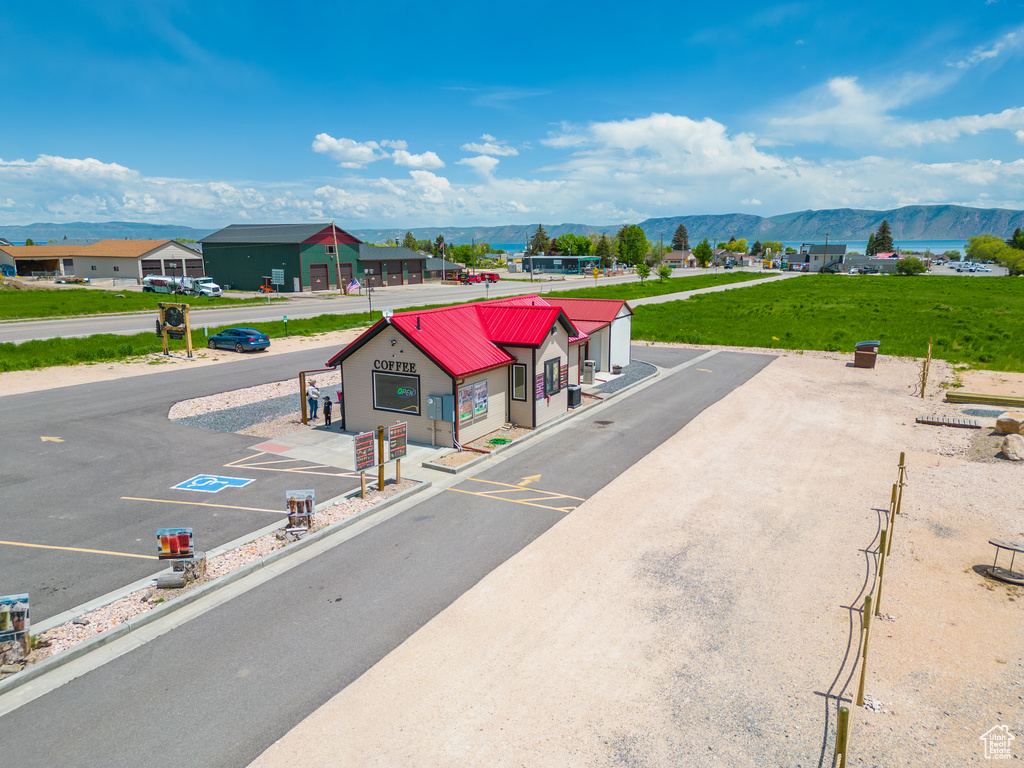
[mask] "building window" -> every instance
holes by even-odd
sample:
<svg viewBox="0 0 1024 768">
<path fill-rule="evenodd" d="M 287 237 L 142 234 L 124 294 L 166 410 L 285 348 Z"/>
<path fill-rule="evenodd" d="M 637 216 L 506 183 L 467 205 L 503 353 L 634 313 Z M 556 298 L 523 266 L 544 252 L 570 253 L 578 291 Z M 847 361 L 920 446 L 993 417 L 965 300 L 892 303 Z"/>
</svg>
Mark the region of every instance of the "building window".
<svg viewBox="0 0 1024 768">
<path fill-rule="evenodd" d="M 325 255 L 337 255 L 337 245 L 325 245 Z"/>
<path fill-rule="evenodd" d="M 420 415 L 420 377 L 416 375 L 406 375 L 378 372 L 373 372 L 373 387 L 374 409 L 379 410 L 391 411 L 413 415 Z"/>
<path fill-rule="evenodd" d="M 514 364 L 512 367 L 512 400 L 524 401 L 527 399 L 526 390 L 526 365 L 522 364 Z"/>
<path fill-rule="evenodd" d="M 545 395 L 549 396 L 560 392 L 560 358 L 556 358 L 544 362 L 544 379 Z"/>
<path fill-rule="evenodd" d="M 98 268 L 94 265 L 93 265 L 90 267 L 92 271 L 96 271 L 97 269 Z"/>
<path fill-rule="evenodd" d="M 113 269 L 114 272 L 118 272 L 119 271 L 119 267 L 118 266 L 114 266 Z"/>
</svg>

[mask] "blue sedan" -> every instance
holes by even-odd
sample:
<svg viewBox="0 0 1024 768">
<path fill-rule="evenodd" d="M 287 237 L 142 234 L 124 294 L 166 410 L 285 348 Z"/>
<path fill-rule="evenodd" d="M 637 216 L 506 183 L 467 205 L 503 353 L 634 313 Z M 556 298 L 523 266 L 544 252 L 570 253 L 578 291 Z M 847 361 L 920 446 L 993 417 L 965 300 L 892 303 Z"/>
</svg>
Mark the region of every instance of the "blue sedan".
<svg viewBox="0 0 1024 768">
<path fill-rule="evenodd" d="M 270 341 L 267 335 L 255 329 L 243 327 L 239 328 L 230 328 L 210 337 L 208 343 L 210 349 L 224 348 L 233 349 L 238 352 L 250 350 L 267 349 L 270 345 Z"/>
</svg>

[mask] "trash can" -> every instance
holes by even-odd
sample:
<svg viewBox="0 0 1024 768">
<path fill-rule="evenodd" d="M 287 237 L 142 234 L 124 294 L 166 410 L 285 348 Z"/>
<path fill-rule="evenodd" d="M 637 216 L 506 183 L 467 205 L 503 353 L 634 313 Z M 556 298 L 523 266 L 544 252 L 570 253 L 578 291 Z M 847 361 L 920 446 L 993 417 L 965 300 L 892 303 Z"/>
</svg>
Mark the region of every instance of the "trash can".
<svg viewBox="0 0 1024 768">
<path fill-rule="evenodd" d="M 877 351 L 880 346 L 880 341 L 864 341 L 856 343 L 855 348 L 855 352 L 854 367 L 873 369 L 876 363 Z"/>
<path fill-rule="evenodd" d="M 568 393 L 568 408 L 580 407 L 582 400 L 582 390 L 580 385 L 570 385 L 567 387 Z"/>
<path fill-rule="evenodd" d="M 596 361 L 592 360 L 584 360 L 583 362 L 582 383 L 590 385 L 594 384 L 595 378 Z"/>
</svg>

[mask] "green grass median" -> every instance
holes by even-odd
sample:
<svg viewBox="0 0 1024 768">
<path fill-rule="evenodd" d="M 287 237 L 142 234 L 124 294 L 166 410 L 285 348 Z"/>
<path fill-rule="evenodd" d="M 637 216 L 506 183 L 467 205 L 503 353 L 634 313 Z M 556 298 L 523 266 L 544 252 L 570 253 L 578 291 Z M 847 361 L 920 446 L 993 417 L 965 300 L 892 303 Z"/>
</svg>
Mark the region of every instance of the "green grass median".
<svg viewBox="0 0 1024 768">
<path fill-rule="evenodd" d="M 0 283 L 0 320 L 10 320 L 80 316 L 151 310 L 156 311 L 159 302 L 188 303 L 192 309 L 246 305 L 266 303 L 266 298 L 233 299 L 221 297 L 217 298 L 128 291 L 110 291 L 85 288 L 63 288 L 24 290 Z"/>
<path fill-rule="evenodd" d="M 732 272 L 724 271 L 718 275 L 708 274 L 696 274 L 685 277 L 674 277 L 662 281 L 655 277 L 650 278 L 641 283 L 638 278 L 633 282 L 593 286 L 557 291 L 545 291 L 543 295 L 555 297 L 574 298 L 619 299 L 628 301 L 725 285 L 754 281 L 778 275 L 778 272 Z M 549 283 L 537 283 L 539 291 Z"/>
</svg>

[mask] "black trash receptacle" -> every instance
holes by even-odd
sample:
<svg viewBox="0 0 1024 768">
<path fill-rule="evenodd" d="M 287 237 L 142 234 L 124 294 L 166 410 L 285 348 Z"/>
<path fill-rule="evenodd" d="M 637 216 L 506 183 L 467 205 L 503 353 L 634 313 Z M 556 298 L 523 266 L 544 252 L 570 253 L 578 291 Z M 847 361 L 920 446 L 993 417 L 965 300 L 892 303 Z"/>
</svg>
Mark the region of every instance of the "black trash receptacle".
<svg viewBox="0 0 1024 768">
<path fill-rule="evenodd" d="M 568 407 L 572 408 L 580 406 L 582 401 L 582 390 L 580 385 L 570 385 L 567 387 L 568 393 Z"/>
<path fill-rule="evenodd" d="M 874 369 L 877 355 L 877 351 L 880 346 L 880 341 L 865 341 L 856 343 L 855 348 L 855 352 L 854 367 Z"/>
</svg>

